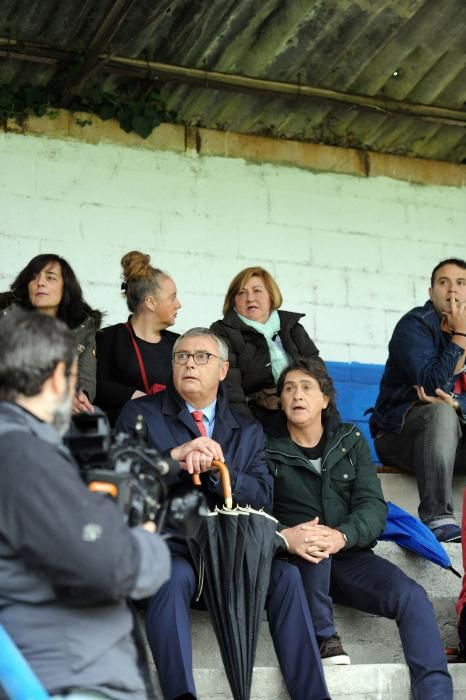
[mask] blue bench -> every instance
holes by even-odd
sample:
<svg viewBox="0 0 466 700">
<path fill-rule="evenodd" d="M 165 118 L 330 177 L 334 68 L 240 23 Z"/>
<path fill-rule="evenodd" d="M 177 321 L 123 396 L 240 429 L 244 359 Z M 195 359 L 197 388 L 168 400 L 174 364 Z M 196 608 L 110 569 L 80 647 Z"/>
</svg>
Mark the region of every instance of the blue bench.
<svg viewBox="0 0 466 700">
<path fill-rule="evenodd" d="M 329 373 L 333 380 L 337 393 L 337 404 L 342 419 L 346 422 L 357 423 L 369 444 L 373 460 L 377 464 L 381 464 L 375 451 L 369 429 L 369 415 L 363 415 L 367 409 L 374 406 L 378 394 L 380 380 L 384 370 L 384 365 L 357 363 L 330 362 L 326 361 L 326 365 Z"/>
</svg>

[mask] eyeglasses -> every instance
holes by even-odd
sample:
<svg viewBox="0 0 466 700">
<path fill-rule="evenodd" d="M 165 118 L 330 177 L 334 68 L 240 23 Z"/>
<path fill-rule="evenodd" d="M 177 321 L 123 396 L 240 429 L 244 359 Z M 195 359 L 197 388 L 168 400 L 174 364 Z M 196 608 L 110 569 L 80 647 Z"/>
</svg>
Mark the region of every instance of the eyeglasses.
<svg viewBox="0 0 466 700">
<path fill-rule="evenodd" d="M 173 353 L 173 359 L 176 364 L 181 365 L 185 365 L 190 357 L 192 357 L 196 365 L 206 365 L 209 361 L 210 357 L 214 357 L 223 361 L 222 358 L 219 357 L 210 352 L 202 351 L 191 353 L 181 351 Z"/>
</svg>

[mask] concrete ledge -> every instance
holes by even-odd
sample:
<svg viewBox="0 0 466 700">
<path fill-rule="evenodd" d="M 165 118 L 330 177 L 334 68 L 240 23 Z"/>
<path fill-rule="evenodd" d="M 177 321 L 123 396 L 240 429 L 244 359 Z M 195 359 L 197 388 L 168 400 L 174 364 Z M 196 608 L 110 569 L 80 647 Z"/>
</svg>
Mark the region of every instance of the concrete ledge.
<svg viewBox="0 0 466 700">
<path fill-rule="evenodd" d="M 325 668 L 325 674 L 332 700 L 403 700 L 409 700 L 410 696 L 409 671 L 404 664 L 367 664 L 362 667 L 357 665 L 343 667 Z M 279 669 L 264 668 L 256 666 L 254 672 L 251 700 L 290 700 L 284 684 Z M 231 698 L 231 692 L 224 671 L 220 669 L 200 669 L 195 672 L 195 679 L 198 692 L 198 700 L 226 700 Z M 454 682 L 454 700 L 463 700 L 466 695 L 466 664 L 456 664 L 449 667 Z"/>
<path fill-rule="evenodd" d="M 274 138 L 164 123 L 157 127 L 147 139 L 142 139 L 138 134 L 124 132 L 115 120 L 102 120 L 94 114 L 74 112 L 63 110 L 51 110 L 50 114 L 40 117 L 31 116 L 20 125 L 10 118 L 4 131 L 60 139 L 74 139 L 88 143 L 113 143 L 128 147 L 172 151 L 193 156 L 212 156 L 242 158 L 249 162 L 287 165 L 317 172 L 333 172 L 362 177 L 385 177 L 423 184 L 462 187 L 466 184 L 466 166 L 431 160 L 383 154 L 351 148 L 336 147 L 300 141 Z"/>
</svg>

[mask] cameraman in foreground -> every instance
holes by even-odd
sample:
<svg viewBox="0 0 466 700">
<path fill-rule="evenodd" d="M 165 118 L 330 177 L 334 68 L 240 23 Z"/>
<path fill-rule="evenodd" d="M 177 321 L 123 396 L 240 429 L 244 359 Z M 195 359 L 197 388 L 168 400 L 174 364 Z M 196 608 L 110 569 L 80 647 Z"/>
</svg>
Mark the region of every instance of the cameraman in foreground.
<svg viewBox="0 0 466 700">
<path fill-rule="evenodd" d="M 133 632 L 133 616 L 125 601 L 127 597 L 139 599 L 155 593 L 170 577 L 170 559 L 168 549 L 160 537 L 141 527 L 129 529 L 124 522 L 122 514 L 109 499 L 89 492 L 81 479 L 76 465 L 61 439 L 69 424 L 77 374 L 73 335 L 61 322 L 44 314 L 19 312 L 0 320 L 0 620 L 48 691 L 55 697 L 77 700 L 104 698 L 116 700 L 143 700 L 147 697 Z"/>
</svg>

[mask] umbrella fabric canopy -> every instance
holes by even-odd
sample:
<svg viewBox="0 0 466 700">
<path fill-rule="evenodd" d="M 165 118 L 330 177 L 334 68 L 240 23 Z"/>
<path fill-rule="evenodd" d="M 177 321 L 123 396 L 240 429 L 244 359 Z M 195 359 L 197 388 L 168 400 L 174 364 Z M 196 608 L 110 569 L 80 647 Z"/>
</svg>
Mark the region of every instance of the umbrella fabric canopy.
<svg viewBox="0 0 466 700">
<path fill-rule="evenodd" d="M 400 546 L 416 553 L 424 557 L 446 569 L 450 570 L 461 579 L 461 575 L 453 568 L 449 557 L 442 545 L 435 537 L 431 530 L 419 520 L 401 508 L 391 502 L 387 502 L 388 509 L 386 526 L 383 532 L 378 539 L 385 540 L 394 541 Z"/>
<path fill-rule="evenodd" d="M 190 540 L 189 544 L 203 587 L 203 594 L 212 622 L 233 696 L 237 700 L 247 700 L 250 696 L 253 668 L 258 636 L 266 599 L 273 556 L 280 549 L 287 549 L 283 539 L 276 531 L 277 521 L 266 513 L 249 508 L 238 507 L 232 510 L 227 508 L 217 509 L 206 516 L 195 541 Z"/>
</svg>

